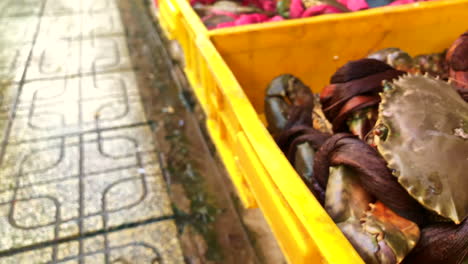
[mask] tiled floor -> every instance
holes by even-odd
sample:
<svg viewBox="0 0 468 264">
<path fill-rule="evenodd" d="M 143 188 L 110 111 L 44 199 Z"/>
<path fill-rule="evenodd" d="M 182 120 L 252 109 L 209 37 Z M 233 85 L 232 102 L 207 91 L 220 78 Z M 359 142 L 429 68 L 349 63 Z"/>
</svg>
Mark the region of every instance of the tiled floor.
<svg viewBox="0 0 468 264">
<path fill-rule="evenodd" d="M 0 118 L 0 263 L 183 263 L 183 259 L 165 183 L 158 163 L 149 125 L 145 118 L 138 89 L 128 51 L 123 27 L 115 0 L 5 0 L 0 3 Z"/>
</svg>

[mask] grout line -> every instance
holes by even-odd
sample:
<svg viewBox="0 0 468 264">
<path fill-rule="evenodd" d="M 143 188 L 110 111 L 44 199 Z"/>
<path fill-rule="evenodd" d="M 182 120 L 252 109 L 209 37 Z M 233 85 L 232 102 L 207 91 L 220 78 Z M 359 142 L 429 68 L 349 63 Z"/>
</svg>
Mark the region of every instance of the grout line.
<svg viewBox="0 0 468 264">
<path fill-rule="evenodd" d="M 117 226 L 99 230 L 91 232 L 88 232 L 54 240 L 47 241 L 36 244 L 26 246 L 17 248 L 0 251 L 0 258 L 10 256 L 28 251 L 41 249 L 46 248 L 52 246 L 59 245 L 68 242 L 72 242 L 77 240 L 81 241 L 85 239 L 105 234 L 106 233 L 112 233 L 117 232 L 123 230 L 151 224 L 169 220 L 173 220 L 176 218 L 172 215 L 163 216 L 149 219 L 143 221 L 127 223 Z"/>
<path fill-rule="evenodd" d="M 85 72 L 72 74 L 60 75 L 50 77 L 36 78 L 28 79 L 24 80 L 25 85 L 27 83 L 39 81 L 51 81 L 56 80 L 67 79 L 83 77 L 90 77 L 94 75 L 100 76 L 101 75 L 115 74 L 124 73 L 132 73 L 137 72 L 140 70 L 138 68 L 131 66 L 133 67 L 126 68 L 109 70 L 105 70 L 94 72 Z M 9 82 L 14 85 L 20 85 L 21 81 L 20 82 L 14 81 Z"/>
<path fill-rule="evenodd" d="M 80 133 L 78 147 L 79 145 L 78 164 L 78 208 L 79 218 L 77 222 L 78 226 L 78 236 L 81 238 L 84 232 L 84 223 L 85 219 L 83 217 L 85 214 L 85 210 L 84 206 L 85 202 L 85 192 L 84 173 L 85 169 L 84 167 L 85 155 L 84 147 L 85 149 L 84 140 L 84 135 Z M 82 79 L 78 79 L 78 99 L 77 103 L 78 107 L 78 123 L 80 130 L 83 124 L 83 118 L 82 109 L 83 111 L 82 100 L 83 95 L 82 86 Z M 79 72 L 81 75 L 83 52 L 83 43 L 82 39 L 83 21 L 83 17 L 84 16 L 80 15 L 80 23 L 79 28 L 80 32 L 79 43 L 79 50 L 78 54 L 79 62 Z M 84 252 L 83 240 L 79 238 L 78 245 L 78 255 L 82 256 Z M 84 264 L 84 259 L 79 257 L 78 264 Z M 82 2 L 80 0 L 80 11 L 82 7 Z"/>
<path fill-rule="evenodd" d="M 28 79 L 24 81 L 26 83 L 38 81 L 58 80 L 63 79 L 67 79 L 83 77 L 88 77 L 96 75 L 103 75 L 117 73 L 129 73 L 138 71 L 138 69 L 133 67 L 130 67 L 126 68 L 110 70 L 106 70 L 94 72 L 83 72 L 72 74 L 61 75 L 49 77 L 39 78 Z"/>
<path fill-rule="evenodd" d="M 71 137 L 78 136 L 100 132 L 109 131 L 113 131 L 123 129 L 139 127 L 150 126 L 158 124 L 154 121 L 148 120 L 150 121 L 134 123 L 130 124 L 117 126 L 107 127 L 97 129 L 83 130 L 85 131 L 66 133 L 57 135 L 30 139 L 18 141 L 11 142 L 7 142 L 12 145 L 18 145 L 28 143 L 32 143 L 42 141 L 58 139 L 65 137 Z"/>
</svg>

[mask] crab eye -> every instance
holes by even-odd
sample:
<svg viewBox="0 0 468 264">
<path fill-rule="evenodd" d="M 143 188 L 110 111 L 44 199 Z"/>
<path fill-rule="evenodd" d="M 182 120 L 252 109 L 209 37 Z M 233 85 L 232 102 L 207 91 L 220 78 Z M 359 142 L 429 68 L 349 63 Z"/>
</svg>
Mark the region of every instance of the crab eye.
<svg viewBox="0 0 468 264">
<path fill-rule="evenodd" d="M 383 84 L 383 90 L 384 92 L 392 90 L 394 88 L 392 84 L 390 82 L 386 81 L 384 81 Z"/>
<path fill-rule="evenodd" d="M 374 134 L 379 137 L 382 141 L 385 141 L 388 135 L 388 129 L 385 125 L 381 124 L 374 129 Z"/>
</svg>

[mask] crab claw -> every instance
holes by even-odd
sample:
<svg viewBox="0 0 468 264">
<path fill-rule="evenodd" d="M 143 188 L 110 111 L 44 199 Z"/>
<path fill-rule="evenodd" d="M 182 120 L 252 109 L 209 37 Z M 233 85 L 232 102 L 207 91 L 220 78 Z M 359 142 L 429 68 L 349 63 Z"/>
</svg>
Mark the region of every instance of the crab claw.
<svg viewBox="0 0 468 264">
<path fill-rule="evenodd" d="M 419 239 L 420 235 L 420 230 L 416 224 L 397 215 L 378 201 L 376 204 L 370 204 L 370 210 L 366 212 L 364 217 L 360 221 L 353 219 L 338 224 L 339 227 L 366 263 L 379 264 L 393 264 L 402 262 L 403 260 L 415 246 Z"/>
<path fill-rule="evenodd" d="M 312 112 L 314 97 L 309 87 L 306 86 L 301 80 L 290 74 L 285 74 L 277 77 L 271 81 L 266 90 L 265 103 L 265 114 L 268 124 L 268 128 L 272 134 L 276 134 L 285 129 L 292 114 L 295 118 L 293 119 L 301 120 L 301 123 L 312 126 Z"/>
<path fill-rule="evenodd" d="M 326 193 L 325 209 L 333 219 L 366 263 L 385 264 L 389 264 L 400 263 L 404 258 L 413 248 L 419 240 L 420 232 L 418 226 L 414 223 L 404 218 L 399 216 L 379 201 L 373 204 L 373 199 L 362 187 L 356 171 L 346 166 L 330 167 L 330 174 L 327 186 Z"/>
<path fill-rule="evenodd" d="M 396 263 L 400 263 L 405 257 L 416 245 L 420 237 L 420 231 L 418 226 L 414 223 L 404 218 L 399 216 L 387 207 L 382 202 L 378 202 L 370 205 L 371 210 L 366 212 L 366 216 L 360 221 L 363 221 L 362 226 L 366 232 L 373 235 L 378 242 L 380 248 L 376 258 L 383 260 L 390 260 L 395 258 Z M 391 263 L 384 261 L 380 261 L 380 263 Z"/>
</svg>

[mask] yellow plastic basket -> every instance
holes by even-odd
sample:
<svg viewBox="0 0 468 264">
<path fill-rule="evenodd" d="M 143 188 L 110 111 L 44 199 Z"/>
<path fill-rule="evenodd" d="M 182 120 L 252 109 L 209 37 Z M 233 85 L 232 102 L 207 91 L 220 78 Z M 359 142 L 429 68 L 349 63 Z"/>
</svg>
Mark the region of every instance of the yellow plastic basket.
<svg viewBox="0 0 468 264">
<path fill-rule="evenodd" d="M 185 72 L 207 116 L 207 128 L 246 208 L 259 206 L 263 212 L 289 262 L 294 263 L 364 263 L 340 231 L 304 184 L 275 143 L 263 124 L 263 111 L 264 89 L 271 80 L 279 74 L 288 73 L 296 75 L 317 92 L 328 82 L 331 75 L 341 66 L 349 60 L 361 58 L 372 52 L 385 47 L 399 47 L 414 55 L 441 51 L 448 47 L 459 35 L 468 30 L 468 0 L 454 0 L 427 2 L 396 7 L 387 7 L 347 14 L 327 15 L 311 18 L 253 25 L 208 31 L 185 0 L 160 0 L 160 15 L 161 23 L 169 38 L 177 40 L 181 44 L 185 58 Z"/>
</svg>

